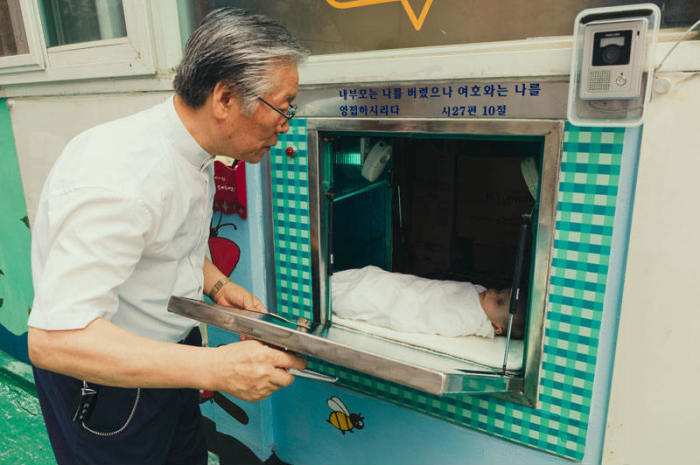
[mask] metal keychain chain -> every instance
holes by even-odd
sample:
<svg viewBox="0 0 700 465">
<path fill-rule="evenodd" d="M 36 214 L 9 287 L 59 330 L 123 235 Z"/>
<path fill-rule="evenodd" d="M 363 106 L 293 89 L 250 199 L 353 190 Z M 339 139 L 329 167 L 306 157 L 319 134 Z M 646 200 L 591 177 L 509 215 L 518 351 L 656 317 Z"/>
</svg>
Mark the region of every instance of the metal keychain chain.
<svg viewBox="0 0 700 465">
<path fill-rule="evenodd" d="M 84 421 L 81 422 L 82 427 L 89 432 L 98 436 L 104 437 L 108 437 L 116 435 L 120 433 L 126 429 L 132 420 L 134 416 L 136 409 L 140 399 L 141 388 L 137 388 L 136 397 L 132 408 L 129 416 L 123 426 L 116 430 L 111 432 L 102 432 L 96 431 L 90 428 L 86 425 Z M 83 389 L 88 389 L 87 382 L 83 379 Z"/>
</svg>

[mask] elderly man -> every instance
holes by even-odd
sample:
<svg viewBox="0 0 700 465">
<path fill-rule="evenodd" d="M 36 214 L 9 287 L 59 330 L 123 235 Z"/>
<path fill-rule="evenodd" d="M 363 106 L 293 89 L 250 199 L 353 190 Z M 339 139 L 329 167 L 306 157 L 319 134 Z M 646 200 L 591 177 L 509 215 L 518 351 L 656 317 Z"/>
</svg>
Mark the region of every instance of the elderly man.
<svg viewBox="0 0 700 465">
<path fill-rule="evenodd" d="M 206 463 L 207 456 L 200 425 L 197 389 L 218 390 L 247 401 L 258 401 L 294 381 L 287 368 L 304 369 L 306 361 L 251 340 L 210 349 L 203 347 L 195 321 L 166 312 L 170 295 L 200 298 L 203 292 L 219 303 L 265 310 L 258 298 L 226 278 L 206 257 L 208 228 L 213 207 L 213 155 L 222 155 L 253 163 L 259 162 L 288 127 L 298 86 L 297 64 L 306 53 L 288 31 L 268 18 L 232 9 L 221 9 L 210 13 L 189 40 L 174 82 L 175 97 L 146 111 L 90 129 L 74 138 L 54 165 L 44 187 L 34 225 L 32 252 L 35 298 L 29 321 L 29 350 L 44 418 L 58 463 L 139 463 Z"/>
</svg>

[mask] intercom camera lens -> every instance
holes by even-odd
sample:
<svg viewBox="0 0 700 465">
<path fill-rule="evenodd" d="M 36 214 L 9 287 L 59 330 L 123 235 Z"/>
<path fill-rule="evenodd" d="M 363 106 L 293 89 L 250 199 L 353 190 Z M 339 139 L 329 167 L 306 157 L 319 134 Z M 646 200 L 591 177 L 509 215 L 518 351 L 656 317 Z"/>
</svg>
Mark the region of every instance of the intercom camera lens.
<svg viewBox="0 0 700 465">
<path fill-rule="evenodd" d="M 619 46 L 615 45 L 606 45 L 602 50 L 601 57 L 603 62 L 607 65 L 613 65 L 618 63 L 622 54 L 622 50 Z"/>
</svg>

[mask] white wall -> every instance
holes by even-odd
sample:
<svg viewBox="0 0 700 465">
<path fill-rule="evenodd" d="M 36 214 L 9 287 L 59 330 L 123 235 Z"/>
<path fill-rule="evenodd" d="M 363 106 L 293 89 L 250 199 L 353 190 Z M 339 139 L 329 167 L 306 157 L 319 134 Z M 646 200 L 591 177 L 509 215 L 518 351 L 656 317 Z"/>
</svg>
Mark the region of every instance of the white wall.
<svg viewBox="0 0 700 465">
<path fill-rule="evenodd" d="M 697 448 L 700 411 L 697 339 L 700 335 L 700 302 L 697 292 L 700 286 L 700 149 L 700 72 L 669 75 L 674 84 L 670 92 L 664 95 L 654 94 L 643 130 L 636 194 L 630 237 L 628 258 L 603 457 L 603 464 L 621 464 L 700 463 Z"/>
<path fill-rule="evenodd" d="M 29 219 L 32 224 L 36 211 L 43 184 L 52 165 L 70 139 L 87 128 L 148 108 L 168 98 L 173 92 L 151 92 L 147 93 L 92 95 L 88 96 L 68 96 L 37 98 L 14 98 L 8 100 L 23 186 Z"/>
</svg>

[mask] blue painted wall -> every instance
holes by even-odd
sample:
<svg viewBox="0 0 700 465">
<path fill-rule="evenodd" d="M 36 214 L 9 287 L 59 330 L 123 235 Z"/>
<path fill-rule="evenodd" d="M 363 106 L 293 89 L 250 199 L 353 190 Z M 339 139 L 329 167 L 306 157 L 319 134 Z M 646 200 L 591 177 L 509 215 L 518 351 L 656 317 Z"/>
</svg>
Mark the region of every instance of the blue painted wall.
<svg viewBox="0 0 700 465">
<path fill-rule="evenodd" d="M 248 213 L 246 220 L 237 215 L 224 215 L 221 223 L 234 223 L 237 229 L 226 227 L 220 229 L 219 236 L 233 241 L 240 247 L 241 253 L 239 261 L 230 277 L 234 281 L 254 293 L 269 308 L 272 301 L 271 297 L 274 290 L 268 284 L 268 277 L 271 266 L 271 253 L 266 246 L 266 238 L 265 219 L 267 200 L 266 163 L 255 165 L 246 164 L 246 174 Z M 242 424 L 224 411 L 212 401 L 201 404 L 203 414 L 214 421 L 218 432 L 235 437 L 262 459 L 268 458 L 273 448 L 272 407 L 272 400 L 268 399 L 257 403 L 252 403 L 229 397 L 229 399 L 244 410 L 250 419 L 248 424 Z M 207 326 L 209 345 L 216 346 L 240 341 L 237 335 L 214 327 Z M 213 221 L 215 225 L 221 213 L 215 211 Z"/>
<path fill-rule="evenodd" d="M 565 459 L 519 445 L 463 427 L 346 389 L 330 386 L 324 383 L 298 378 L 291 387 L 282 390 L 273 397 L 274 413 L 274 428 L 278 458 L 290 463 L 311 465 L 340 464 L 377 464 L 388 465 L 419 464 L 502 464 L 507 463 L 532 464 L 552 464 L 571 463 Z M 331 412 L 326 401 L 332 396 L 339 397 L 351 413 L 360 413 L 364 418 L 364 428 L 343 434 L 327 421 Z"/>
</svg>

